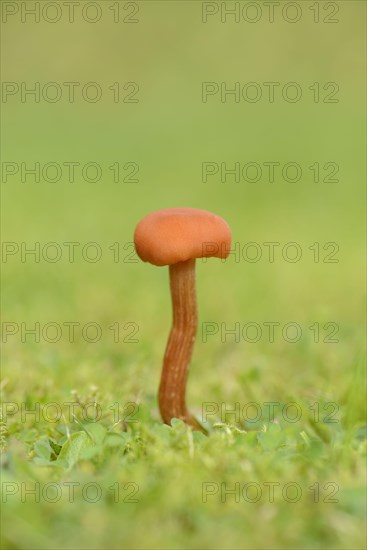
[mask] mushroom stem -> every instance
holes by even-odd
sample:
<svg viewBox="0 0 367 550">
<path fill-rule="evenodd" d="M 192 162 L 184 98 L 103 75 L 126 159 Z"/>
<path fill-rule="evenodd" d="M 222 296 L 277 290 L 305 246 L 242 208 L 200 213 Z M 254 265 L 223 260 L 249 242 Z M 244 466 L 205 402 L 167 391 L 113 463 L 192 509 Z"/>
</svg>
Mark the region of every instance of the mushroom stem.
<svg viewBox="0 0 367 550">
<path fill-rule="evenodd" d="M 195 418 L 187 411 L 185 395 L 188 371 L 196 336 L 198 321 L 195 282 L 195 259 L 186 260 L 169 266 L 173 316 L 172 325 L 165 353 L 159 392 L 159 406 L 162 418 L 165 423 L 169 425 L 172 418 L 180 418 L 195 430 L 199 430 L 206 433 L 204 429 Z"/>
</svg>

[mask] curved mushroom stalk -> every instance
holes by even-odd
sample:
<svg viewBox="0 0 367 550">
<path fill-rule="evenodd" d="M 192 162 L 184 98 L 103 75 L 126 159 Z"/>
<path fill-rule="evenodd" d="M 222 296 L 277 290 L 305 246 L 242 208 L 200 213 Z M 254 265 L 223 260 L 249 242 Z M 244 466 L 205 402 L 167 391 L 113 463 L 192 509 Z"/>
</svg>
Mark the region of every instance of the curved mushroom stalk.
<svg viewBox="0 0 367 550">
<path fill-rule="evenodd" d="M 159 406 L 162 418 L 168 425 L 173 418 L 180 418 L 194 429 L 206 432 L 196 419 L 187 410 L 185 397 L 188 371 L 196 336 L 198 321 L 195 282 L 195 259 L 186 260 L 169 266 L 173 317 L 171 330 L 164 357 L 162 374 L 159 391 Z"/>
</svg>

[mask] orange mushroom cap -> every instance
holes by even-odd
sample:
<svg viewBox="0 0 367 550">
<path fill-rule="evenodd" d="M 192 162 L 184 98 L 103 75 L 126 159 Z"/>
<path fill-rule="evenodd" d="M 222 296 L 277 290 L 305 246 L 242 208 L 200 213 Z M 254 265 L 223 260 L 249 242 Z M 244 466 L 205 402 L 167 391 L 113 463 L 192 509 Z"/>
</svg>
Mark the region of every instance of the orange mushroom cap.
<svg viewBox="0 0 367 550">
<path fill-rule="evenodd" d="M 205 210 L 190 208 L 168 208 L 153 212 L 145 216 L 137 225 L 134 235 L 134 241 L 137 254 L 144 261 L 159 266 L 171 265 L 180 262 L 203 257 L 212 257 L 225 258 L 229 255 L 231 243 L 231 232 L 229 226 L 223 218 Z"/>
</svg>

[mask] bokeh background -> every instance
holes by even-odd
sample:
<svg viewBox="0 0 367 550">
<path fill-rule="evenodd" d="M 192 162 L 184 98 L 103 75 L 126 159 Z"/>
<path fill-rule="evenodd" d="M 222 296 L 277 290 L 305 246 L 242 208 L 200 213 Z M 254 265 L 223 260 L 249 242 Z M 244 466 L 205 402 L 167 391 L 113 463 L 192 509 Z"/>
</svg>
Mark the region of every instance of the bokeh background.
<svg viewBox="0 0 367 550">
<path fill-rule="evenodd" d="M 359 373 L 364 350 L 365 186 L 365 4 L 359 1 L 337 1 L 336 24 L 322 22 L 331 9 L 319 1 L 320 22 L 315 24 L 311 1 L 298 1 L 303 13 L 298 23 L 288 23 L 277 9 L 274 22 L 269 23 L 266 7 L 260 2 L 262 16 L 257 23 L 220 19 L 220 12 L 203 23 L 201 1 L 157 1 L 119 2 L 120 22 L 113 22 L 112 1 L 97 2 L 103 16 L 94 24 L 82 19 L 79 7 L 71 24 L 64 6 L 59 22 L 21 20 L 21 2 L 11 2 L 20 10 L 2 22 L 2 83 L 58 83 L 64 94 L 55 104 L 15 94 L 2 99 L 2 163 L 17 163 L 20 172 L 2 182 L 2 240 L 20 246 L 57 242 L 64 252 L 60 261 L 53 263 L 28 256 L 23 262 L 20 252 L 2 259 L 3 321 L 32 325 L 53 322 L 99 323 L 104 332 L 97 343 L 87 343 L 77 329 L 75 342 L 69 343 L 66 329 L 57 343 L 37 342 L 30 336 L 11 335 L 3 345 L 2 365 L 8 401 L 66 400 L 74 389 L 85 396 L 94 385 L 107 402 L 138 400 L 146 405 L 153 420 L 160 422 L 155 398 L 171 315 L 167 270 L 138 262 L 131 246 L 135 224 L 148 212 L 164 207 L 187 206 L 211 210 L 227 219 L 240 250 L 249 242 L 260 243 L 264 256 L 256 263 L 232 255 L 225 263 L 218 260 L 198 261 L 197 278 L 200 322 L 226 323 L 230 329 L 237 322 L 298 322 L 304 332 L 299 342 L 291 344 L 279 336 L 270 344 L 265 333 L 258 343 L 237 342 L 229 335 L 223 343 L 219 333 L 203 342 L 200 329 L 191 369 L 187 398 L 194 412 L 199 413 L 203 399 L 227 402 L 309 400 L 323 396 L 343 407 L 351 393 L 356 406 L 349 422 L 361 422 L 363 380 Z M 259 182 L 234 181 L 232 176 L 222 183 L 218 174 L 202 182 L 202 163 L 269 162 L 297 162 L 304 170 L 299 182 L 286 182 L 277 169 L 274 183 L 268 182 L 265 170 Z M 202 82 L 260 83 L 263 95 L 258 103 L 226 101 L 218 94 L 202 101 Z M 35 164 L 80 162 L 73 184 L 68 180 L 66 167 L 58 182 L 21 180 L 21 163 Z M 316 323 L 338 323 L 338 343 L 315 343 L 308 327 Z M 319 161 L 321 167 L 330 161 L 339 164 L 338 182 L 315 182 L 310 166 Z M 137 343 L 114 342 L 110 325 L 131 322 L 138 326 Z M 302 99 L 294 104 L 284 100 L 279 90 L 288 82 L 297 82 L 302 88 Z M 98 82 L 103 92 L 100 101 L 91 104 L 81 97 L 80 90 L 88 82 Z M 297 242 L 303 251 L 300 262 L 286 262 L 279 251 L 288 242 Z M 83 180 L 80 167 L 89 162 L 99 163 L 103 175 L 94 183 Z M 92 241 L 101 246 L 102 256 L 95 264 L 84 260 L 79 250 Z M 23 528 L 35 547 L 47 546 L 39 528 L 26 527 L 28 511 L 23 513 Z M 147 539 L 130 521 L 130 547 L 147 547 Z M 123 102 L 125 83 L 134 81 L 139 87 L 136 104 Z M 330 81 L 338 83 L 337 103 L 325 103 L 323 86 Z M 324 263 L 324 244 L 338 243 L 337 263 Z M 9 529 L 10 548 L 25 547 L 16 522 Z M 136 163 L 139 168 L 135 182 L 123 181 L 125 163 Z M 76 535 L 65 522 L 66 544 L 86 544 L 82 534 Z M 278 81 L 274 103 L 268 102 L 263 82 Z M 64 82 L 79 82 L 74 103 L 69 103 Z M 264 242 L 279 242 L 273 263 L 269 262 Z M 153 529 L 151 536 L 156 545 L 175 544 L 173 538 L 165 540 Z M 73 263 L 69 262 L 65 242 L 78 242 Z M 121 163 L 121 180 L 115 184 L 110 165 Z M 322 99 L 315 103 L 310 86 L 319 81 Z M 119 81 L 121 100 L 115 104 L 110 86 Z M 315 263 L 311 246 L 320 242 L 321 261 Z M 110 247 L 119 242 L 120 258 L 116 263 Z M 149 508 L 138 517 L 151 526 Z M 134 11 L 136 23 L 123 22 L 123 17 Z M 202 539 L 211 544 L 209 523 Z M 228 537 L 217 543 L 226 548 Z M 96 540 L 106 541 L 98 531 Z"/>
</svg>

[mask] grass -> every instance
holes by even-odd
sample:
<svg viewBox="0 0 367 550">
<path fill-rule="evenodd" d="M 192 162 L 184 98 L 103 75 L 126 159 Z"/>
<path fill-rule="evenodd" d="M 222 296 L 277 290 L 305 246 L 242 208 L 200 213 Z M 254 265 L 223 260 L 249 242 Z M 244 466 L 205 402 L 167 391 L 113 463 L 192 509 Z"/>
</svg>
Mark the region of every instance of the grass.
<svg viewBox="0 0 367 550">
<path fill-rule="evenodd" d="M 24 24 L 14 19 L 3 27 L 3 81 L 99 81 L 106 94 L 100 103 L 23 103 L 14 96 L 2 105 L 4 133 L 2 152 L 4 161 L 20 163 L 98 162 L 103 169 L 100 182 L 89 183 L 79 173 L 72 184 L 64 174 L 58 183 L 21 181 L 21 172 L 2 185 L 2 240 L 19 247 L 14 254 L 2 259 L 2 303 L 2 548 L 10 549 L 303 549 L 365 549 L 366 486 L 365 317 L 365 283 L 361 273 L 365 266 L 364 113 L 364 3 L 340 2 L 339 25 L 315 24 L 306 16 L 299 24 L 201 24 L 200 2 L 140 2 L 140 24 L 120 26 L 105 18 L 99 24 Z M 197 262 L 199 329 L 188 384 L 188 407 L 200 419 L 206 412 L 209 437 L 191 431 L 178 421 L 162 426 L 156 400 L 163 355 L 170 325 L 168 270 L 137 262 L 130 246 L 135 225 L 148 211 L 171 206 L 188 206 L 208 209 L 226 218 L 233 232 L 234 252 L 225 263 L 215 259 Z M 202 104 L 201 82 L 299 81 L 305 94 L 300 102 L 222 103 L 219 97 Z M 297 162 L 302 168 L 302 179 L 290 184 L 278 171 L 274 182 L 221 181 L 218 175 L 202 183 L 202 163 L 269 162 Z M 139 104 L 113 104 L 106 90 L 115 82 L 137 81 L 142 85 Z M 338 104 L 313 103 L 307 88 L 316 81 L 339 83 Z M 110 165 L 138 162 L 139 183 L 114 183 Z M 337 162 L 339 182 L 314 181 L 310 165 Z M 103 255 L 95 264 L 82 255 L 87 243 L 97 243 Z M 287 244 L 296 242 L 303 255 L 296 263 L 283 259 Z M 59 262 L 47 261 L 47 243 L 57 243 L 62 253 Z M 261 258 L 253 263 L 244 252 L 251 241 L 260 246 Z M 40 258 L 22 253 L 22 248 L 40 246 Z M 74 261 L 69 261 L 67 243 L 77 242 Z M 268 259 L 268 242 L 276 243 L 274 262 Z M 302 330 L 298 339 L 294 339 L 290 323 Z M 273 339 L 269 337 L 269 323 L 277 323 Z M 40 341 L 30 332 L 38 322 Z M 76 323 L 74 337 L 70 338 L 70 323 Z M 337 262 L 325 261 L 332 251 Z"/>
<path fill-rule="evenodd" d="M 145 304 L 148 311 L 139 321 L 138 343 L 111 344 L 108 328 L 110 322 L 103 299 L 95 303 L 97 320 L 106 315 L 102 341 L 89 345 L 80 337 L 71 345 L 66 338 L 56 344 L 10 344 L 8 366 L 3 385 L 3 397 L 8 413 L 3 431 L 5 439 L 2 461 L 3 513 L 3 548 L 321 548 L 364 548 L 366 431 L 365 426 L 364 375 L 362 359 L 351 353 L 349 343 L 359 332 L 345 327 L 338 344 L 313 343 L 309 332 L 295 345 L 278 338 L 274 343 L 235 343 L 232 336 L 223 344 L 218 337 L 207 337 L 206 344 L 199 336 L 189 382 L 189 400 L 192 409 L 200 418 L 206 411 L 210 436 L 194 433 L 178 420 L 170 427 L 161 424 L 155 399 L 161 360 L 169 320 L 167 273 L 157 268 L 159 275 Z M 215 260 L 199 267 L 199 291 L 204 294 L 202 275 L 209 288 L 220 274 L 225 279 L 238 264 L 215 264 Z M 204 301 L 203 307 L 211 321 L 221 322 L 220 307 Z M 131 311 L 139 312 L 144 302 L 133 289 L 129 302 Z M 154 268 L 137 264 L 146 275 L 154 277 Z M 13 415 L 12 402 L 20 408 Z M 268 403 L 275 403 L 272 415 Z"/>
</svg>

